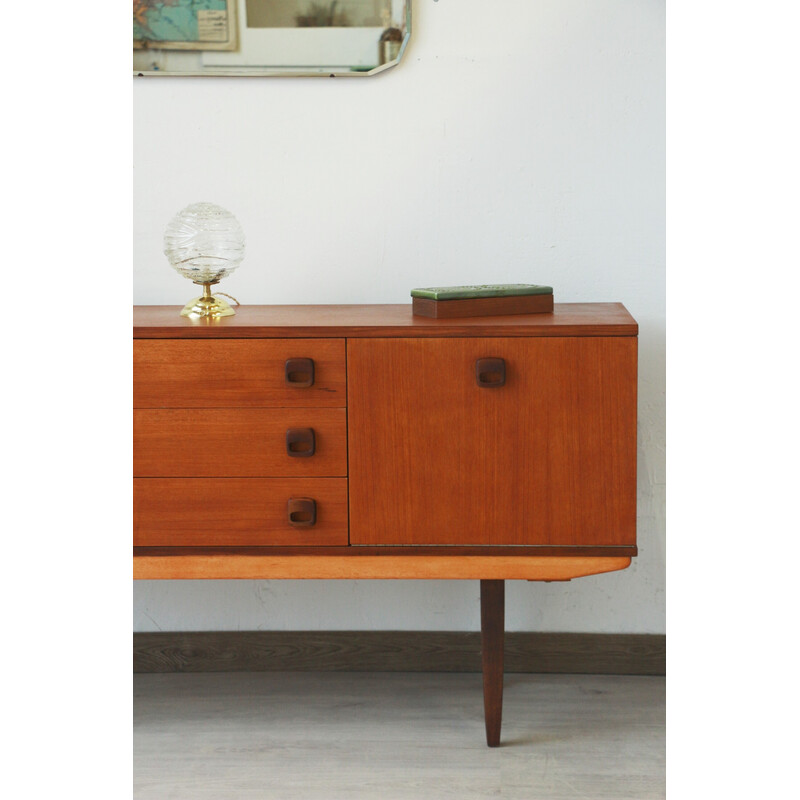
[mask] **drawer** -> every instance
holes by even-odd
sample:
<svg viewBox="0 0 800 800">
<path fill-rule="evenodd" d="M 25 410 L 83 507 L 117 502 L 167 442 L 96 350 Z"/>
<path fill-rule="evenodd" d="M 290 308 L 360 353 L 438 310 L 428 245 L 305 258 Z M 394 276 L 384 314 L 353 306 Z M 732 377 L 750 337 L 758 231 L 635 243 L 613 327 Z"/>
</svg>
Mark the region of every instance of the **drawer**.
<svg viewBox="0 0 800 800">
<path fill-rule="evenodd" d="M 333 477 L 347 475 L 346 411 L 342 408 L 328 409 L 138 409 L 134 410 L 133 439 L 134 477 Z M 303 440 L 308 438 L 309 431 L 313 431 L 314 451 L 310 456 Z M 287 433 L 291 431 L 296 432 L 288 438 L 299 440 L 287 446 Z"/>
<path fill-rule="evenodd" d="M 134 546 L 264 546 L 273 545 L 344 546 L 348 544 L 347 500 L 347 478 L 230 478 L 224 479 L 134 478 L 133 500 Z M 288 502 L 300 498 L 314 501 L 316 516 L 313 526 L 297 527 L 289 522 Z"/>
<path fill-rule="evenodd" d="M 344 407 L 346 394 L 345 351 L 344 339 L 135 340 L 133 354 L 134 408 L 299 407 Z M 313 383 L 307 386 L 309 374 L 303 370 L 291 372 L 287 381 L 287 360 L 310 359 L 313 364 Z"/>
</svg>

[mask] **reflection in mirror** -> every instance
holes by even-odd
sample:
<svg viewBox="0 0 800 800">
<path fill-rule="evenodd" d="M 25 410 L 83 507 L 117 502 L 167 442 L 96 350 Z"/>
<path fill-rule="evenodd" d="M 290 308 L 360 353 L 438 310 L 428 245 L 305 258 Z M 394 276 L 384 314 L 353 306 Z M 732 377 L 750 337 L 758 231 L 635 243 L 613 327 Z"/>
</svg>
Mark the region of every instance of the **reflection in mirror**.
<svg viewBox="0 0 800 800">
<path fill-rule="evenodd" d="M 411 0 L 228 0 L 133 0 L 133 68 L 136 75 L 369 75 L 382 71 L 400 62 L 409 38 L 411 27 Z"/>
</svg>

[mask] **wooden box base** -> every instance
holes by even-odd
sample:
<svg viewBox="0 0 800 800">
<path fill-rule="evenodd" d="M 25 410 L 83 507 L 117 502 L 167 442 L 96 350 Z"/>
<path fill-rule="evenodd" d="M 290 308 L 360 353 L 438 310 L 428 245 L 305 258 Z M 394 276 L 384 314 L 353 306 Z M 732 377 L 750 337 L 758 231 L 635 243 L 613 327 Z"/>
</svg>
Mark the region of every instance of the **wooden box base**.
<svg viewBox="0 0 800 800">
<path fill-rule="evenodd" d="M 447 300 L 433 300 L 428 298 L 412 297 L 412 315 L 433 318 L 448 319 L 453 318 L 510 315 L 538 313 L 552 313 L 554 305 L 554 294 L 493 297 Z"/>
</svg>

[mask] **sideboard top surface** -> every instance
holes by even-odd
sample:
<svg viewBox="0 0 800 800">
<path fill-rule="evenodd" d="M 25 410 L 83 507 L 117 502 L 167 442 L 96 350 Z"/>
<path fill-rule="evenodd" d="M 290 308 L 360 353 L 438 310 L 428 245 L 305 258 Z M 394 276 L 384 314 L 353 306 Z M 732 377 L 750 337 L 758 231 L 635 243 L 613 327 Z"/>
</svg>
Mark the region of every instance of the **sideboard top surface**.
<svg viewBox="0 0 800 800">
<path fill-rule="evenodd" d="M 555 303 L 553 313 L 448 319 L 413 316 L 411 303 L 391 305 L 260 305 L 236 307 L 236 315 L 212 321 L 193 321 L 181 316 L 179 306 L 133 306 L 133 338 L 275 338 L 312 337 L 404 337 L 557 336 L 637 336 L 638 324 L 621 303 Z"/>
</svg>

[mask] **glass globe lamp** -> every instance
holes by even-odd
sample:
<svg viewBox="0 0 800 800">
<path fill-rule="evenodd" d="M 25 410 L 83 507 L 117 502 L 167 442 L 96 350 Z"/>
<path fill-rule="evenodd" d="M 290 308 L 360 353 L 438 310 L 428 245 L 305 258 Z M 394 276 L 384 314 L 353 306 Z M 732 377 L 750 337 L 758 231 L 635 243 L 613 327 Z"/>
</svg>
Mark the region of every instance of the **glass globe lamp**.
<svg viewBox="0 0 800 800">
<path fill-rule="evenodd" d="M 235 270 L 244 258 L 244 233 L 236 218 L 226 209 L 212 203 L 202 202 L 190 205 L 180 211 L 167 226 L 164 237 L 164 252 L 173 268 L 182 275 L 203 288 L 203 294 L 187 303 L 180 314 L 193 319 L 225 317 L 236 313 L 226 301 L 212 295 L 210 288 Z"/>
</svg>

